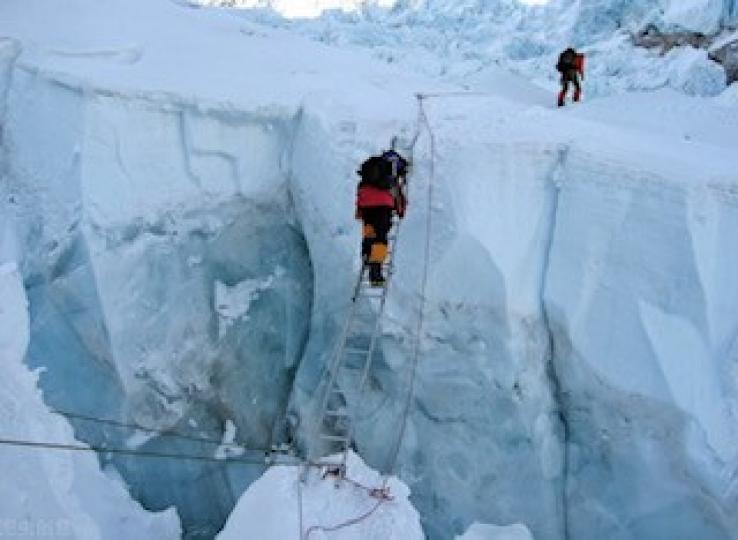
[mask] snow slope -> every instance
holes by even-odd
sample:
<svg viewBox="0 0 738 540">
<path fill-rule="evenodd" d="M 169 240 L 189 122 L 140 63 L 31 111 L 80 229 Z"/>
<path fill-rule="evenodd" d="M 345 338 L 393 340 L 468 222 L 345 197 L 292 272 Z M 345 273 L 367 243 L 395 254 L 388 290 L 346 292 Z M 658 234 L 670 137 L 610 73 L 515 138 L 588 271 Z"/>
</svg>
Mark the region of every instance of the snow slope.
<svg viewBox="0 0 738 540">
<path fill-rule="evenodd" d="M 180 536 L 179 519 L 173 508 L 159 514 L 149 513 L 131 500 L 115 473 L 107 475 L 100 470 L 95 453 L 66 451 L 54 451 L 4 444 L 0 444 L 0 465 L 3 471 L 3 480 L 0 484 L 0 535 L 11 537 L 42 537 L 88 539 L 174 539 Z M 0 379 L 0 439 L 79 445 L 66 421 L 50 412 L 43 402 L 36 386 L 37 378 L 21 363 L 29 340 L 29 323 L 27 303 L 18 271 L 13 263 L 0 264 L 0 359 L 3 375 Z"/>
<path fill-rule="evenodd" d="M 15 246 L 32 309 L 28 364 L 48 368 L 39 379 L 48 403 L 220 439 L 226 430 L 243 444 L 259 448 L 296 439 L 302 452 L 319 453 L 311 435 L 324 372 L 347 306 L 358 258 L 358 228 L 352 214 L 356 165 L 395 135 L 408 142 L 419 128 L 410 188 L 410 210 L 403 226 L 381 346 L 363 403 L 351 401 L 352 373 L 342 382 L 357 419 L 356 448 L 369 465 L 384 472 L 391 464 L 407 394 L 421 293 L 429 183 L 433 181 L 430 273 L 416 385 L 397 467 L 430 538 L 451 538 L 477 522 L 526 524 L 536 538 L 735 538 L 738 525 L 737 455 L 736 286 L 731 235 L 736 219 L 736 105 L 729 97 L 693 98 L 667 90 L 588 101 L 575 108 L 552 110 L 550 94 L 494 65 L 456 73 L 476 95 L 430 98 L 425 103 L 430 126 L 418 125 L 415 92 L 464 91 L 464 87 L 377 61 L 358 45 L 338 49 L 224 13 L 163 2 L 73 0 L 50 16 L 48 2 L 11 0 L 0 4 L 0 33 L 13 37 L 2 49 L 4 215 L 11 216 Z M 213 537 L 241 493 L 264 470 L 260 466 L 115 463 L 138 498 L 154 509 L 176 504 L 188 535 Z M 213 452 L 206 444 L 176 443 L 162 437 L 146 443 L 153 448 Z M 77 424 L 78 435 L 95 442 L 121 437 Z"/>
<path fill-rule="evenodd" d="M 333 536 L 348 540 L 384 539 L 389 540 L 424 539 L 417 512 L 408 500 L 409 490 L 402 482 L 392 476 L 386 484 L 392 499 L 381 502 L 369 494 L 367 489 L 382 488 L 384 480 L 378 473 L 367 467 L 357 455 L 352 452 L 347 457 L 347 481 L 339 481 L 330 476 L 324 478 L 320 468 L 304 469 L 300 467 L 274 466 L 249 487 L 236 506 L 218 540 L 234 540 L 242 538 L 257 538 L 261 540 L 280 540 L 290 538 L 320 538 Z M 336 532 L 327 534 L 321 527 L 330 528 L 344 523 L 348 524 Z M 346 523 L 366 515 L 355 524 Z"/>
</svg>

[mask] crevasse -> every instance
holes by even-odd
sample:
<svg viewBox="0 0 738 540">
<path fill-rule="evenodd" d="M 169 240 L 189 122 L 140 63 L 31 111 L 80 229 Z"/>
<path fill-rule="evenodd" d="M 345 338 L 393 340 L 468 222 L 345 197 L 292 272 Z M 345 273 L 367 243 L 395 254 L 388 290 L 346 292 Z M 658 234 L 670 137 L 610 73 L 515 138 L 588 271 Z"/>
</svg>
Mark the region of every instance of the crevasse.
<svg viewBox="0 0 738 540">
<path fill-rule="evenodd" d="M 357 426 L 356 447 L 370 466 L 383 469 L 398 429 L 419 292 L 429 159 L 437 160 L 430 279 L 417 385 L 397 472 L 409 486 L 430 538 L 450 538 L 474 522 L 525 522 L 538 538 L 735 538 L 736 317 L 735 254 L 728 248 L 738 220 L 735 176 L 721 146 L 659 136 L 598 121 L 596 105 L 566 120 L 526 98 L 480 96 L 433 102 L 428 107 L 439 153 L 431 157 L 426 133 L 415 147 L 409 212 L 404 224 L 381 350 Z M 230 419 L 240 442 L 259 449 L 294 437 L 306 452 L 321 376 L 345 310 L 357 266 L 358 232 L 352 216 L 355 164 L 395 134 L 407 138 L 415 131 L 413 96 L 375 91 L 395 107 L 352 107 L 325 89 L 291 104 L 235 105 L 142 90 L 113 90 L 43 69 L 3 48 L 3 215 L 12 215 L 31 312 L 30 367 L 45 367 L 40 382 L 47 405 L 220 439 Z M 213 537 L 240 493 L 264 468 L 256 465 L 100 457 L 120 470 L 134 497 L 153 510 L 176 504 L 188 537 Z M 76 437 L 94 443 L 214 455 L 214 445 L 109 429 L 75 421 Z M 629 103 L 651 112 L 659 96 L 643 96 Z M 687 98 L 673 98 L 673 107 L 692 107 Z"/>
</svg>

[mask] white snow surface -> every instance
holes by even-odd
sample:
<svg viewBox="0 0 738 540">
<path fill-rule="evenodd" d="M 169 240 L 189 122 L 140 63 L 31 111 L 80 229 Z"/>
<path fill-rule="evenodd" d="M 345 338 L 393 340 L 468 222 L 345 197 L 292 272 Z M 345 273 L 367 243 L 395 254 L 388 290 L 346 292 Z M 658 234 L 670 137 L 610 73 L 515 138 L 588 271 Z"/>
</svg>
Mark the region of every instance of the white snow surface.
<svg viewBox="0 0 738 540">
<path fill-rule="evenodd" d="M 174 507 L 159 513 L 149 513 L 130 498 L 118 476 L 101 472 L 96 455 L 90 452 L 23 447 L 2 443 L 0 447 L 0 467 L 4 478 L 0 485 L 0 537 L 71 538 L 83 540 L 112 539 L 174 539 L 180 537 L 180 523 Z M 0 439 L 85 446 L 75 440 L 71 428 L 63 418 L 50 412 L 44 404 L 36 386 L 37 378 L 22 363 L 29 338 L 29 323 L 27 303 L 20 275 L 14 263 L 7 262 L 0 265 L 0 364 L 3 373 L 0 379 Z"/>
<path fill-rule="evenodd" d="M 463 535 L 457 536 L 457 540 L 534 540 L 529 530 L 523 524 L 517 524 L 505 526 L 500 526 L 487 524 L 473 523 Z"/>
<path fill-rule="evenodd" d="M 392 499 L 383 501 L 370 495 L 367 489 L 383 488 L 384 480 L 380 474 L 370 468 L 354 453 L 350 452 L 347 458 L 347 481 L 324 475 L 321 467 L 273 466 L 242 495 L 224 529 L 218 536 L 218 540 L 235 540 L 243 538 L 257 538 L 261 540 L 279 540 L 307 536 L 317 539 L 328 538 L 340 538 L 344 540 L 419 540 L 425 538 L 421 528 L 418 514 L 408 499 L 409 488 L 395 477 L 389 477 L 386 486 Z M 335 532 L 324 531 L 320 527 L 329 528 L 346 523 L 346 526 Z"/>
<path fill-rule="evenodd" d="M 322 44 L 288 31 L 283 22 L 256 23 L 231 12 L 195 9 L 162 0 L 71 0 L 58 5 L 40 0 L 4 0 L 0 10 L 0 85 L 2 133 L 2 220 L 8 223 L 0 257 L 17 257 L 32 309 L 28 364 L 48 368 L 39 377 L 48 399 L 126 414 L 153 427 L 209 426 L 211 438 L 263 448 L 292 435 L 308 454 L 324 452 L 312 438 L 324 370 L 345 316 L 358 260 L 359 229 L 352 216 L 357 164 L 398 135 L 404 144 L 420 129 L 413 156 L 409 212 L 403 223 L 379 352 L 361 403 L 352 392 L 359 374 L 350 368 L 340 382 L 356 420 L 355 446 L 369 465 L 381 471 L 390 466 L 406 399 L 420 299 L 428 210 L 432 219 L 429 281 L 415 391 L 395 473 L 409 485 L 427 536 L 452 539 L 474 523 L 523 523 L 539 540 L 569 538 L 737 538 L 738 520 L 738 286 L 734 232 L 738 226 L 735 84 L 715 99 L 713 68 L 699 51 L 676 51 L 670 59 L 651 58 L 634 72 L 627 39 L 596 17 L 619 3 L 569 4 L 571 18 L 596 21 L 604 63 L 592 56 L 593 82 L 611 89 L 631 87 L 635 76 L 655 82 L 652 91 L 590 99 L 575 107 L 553 109 L 551 92 L 471 54 L 468 46 L 434 39 L 455 21 L 463 32 L 478 12 L 450 2 L 384 34 L 368 21 L 355 22 L 360 33 L 327 32 Z M 167 465 L 126 477 L 154 505 L 176 500 L 186 528 L 195 529 L 204 513 L 209 534 L 219 529 L 248 478 L 224 465 L 208 475 L 192 464 Z M 532 32 L 532 44 L 546 42 L 540 55 L 519 60 L 545 79 L 558 46 Z M 509 2 L 498 2 L 483 14 L 516 25 L 534 25 Z M 481 91 L 425 100 L 429 126 L 418 125 L 415 92 Z M 227 331 L 219 334 L 218 283 L 230 288 Z M 484 17 L 470 36 L 490 40 Z"/>
<path fill-rule="evenodd" d="M 227 330 L 236 320 L 248 320 L 248 312 L 251 304 L 259 295 L 264 290 L 269 288 L 273 282 L 273 277 L 270 277 L 263 280 L 245 280 L 230 287 L 219 281 L 216 281 L 214 294 L 215 310 L 220 317 L 219 322 L 219 330 L 218 334 L 220 338 L 224 337 Z"/>
</svg>

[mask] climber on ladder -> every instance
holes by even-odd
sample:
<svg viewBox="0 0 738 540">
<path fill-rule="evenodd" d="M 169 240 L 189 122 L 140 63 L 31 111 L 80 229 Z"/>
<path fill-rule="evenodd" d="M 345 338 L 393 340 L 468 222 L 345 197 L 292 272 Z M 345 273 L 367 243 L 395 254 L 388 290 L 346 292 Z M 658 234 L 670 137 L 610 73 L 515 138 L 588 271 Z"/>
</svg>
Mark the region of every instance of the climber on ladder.
<svg viewBox="0 0 738 540">
<path fill-rule="evenodd" d="M 384 287 L 385 279 L 382 272 L 382 265 L 387 257 L 388 249 L 387 235 L 392 225 L 393 214 L 403 219 L 407 202 L 404 190 L 408 161 L 393 149 L 385 152 L 379 156 L 373 156 L 364 161 L 357 173 L 361 178 L 357 189 L 356 218 L 363 221 L 362 257 L 363 264 L 369 268 L 369 280 L 372 286 Z"/>
</svg>

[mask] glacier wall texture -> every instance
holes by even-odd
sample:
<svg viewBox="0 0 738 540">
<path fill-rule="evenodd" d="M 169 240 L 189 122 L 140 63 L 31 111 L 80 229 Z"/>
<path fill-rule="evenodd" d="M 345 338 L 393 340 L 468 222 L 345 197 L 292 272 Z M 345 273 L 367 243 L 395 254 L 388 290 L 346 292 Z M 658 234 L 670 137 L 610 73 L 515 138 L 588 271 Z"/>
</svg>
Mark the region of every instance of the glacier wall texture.
<svg viewBox="0 0 738 540">
<path fill-rule="evenodd" d="M 544 243 L 548 230 L 545 224 L 551 199 L 543 186 L 557 163 L 557 153 L 545 145 L 495 146 L 480 163 L 480 147 L 444 138 L 444 155 L 439 160 L 438 178 L 457 178 L 457 188 L 440 183 L 433 211 L 437 227 L 432 230 L 431 272 L 422 352 L 408 426 L 398 460 L 398 472 L 410 485 L 427 533 L 434 538 L 447 538 L 464 531 L 475 515 L 492 522 L 523 521 L 533 524 L 542 538 L 558 538 L 562 533 L 560 428 L 546 370 L 548 339 L 542 323 L 539 290 L 545 251 L 536 247 L 537 242 Z M 410 187 L 411 209 L 399 235 L 396 259 L 397 269 L 388 301 L 381 344 L 365 392 L 359 402 L 350 394 L 358 385 L 360 365 L 353 366 L 343 383 L 357 419 L 356 447 L 373 467 L 389 470 L 407 397 L 415 330 L 420 307 L 420 290 L 426 217 L 425 191 L 428 187 L 429 139 L 422 134 L 414 151 L 415 170 Z M 329 361 L 350 298 L 353 274 L 335 279 L 336 264 L 343 259 L 344 268 L 356 267 L 357 238 L 354 225 L 353 239 L 339 233 L 326 248 L 324 237 L 317 239 L 315 250 L 337 249 L 333 242 L 352 243 L 343 250 L 342 258 L 320 256 L 314 259 L 316 291 L 315 311 L 325 319 L 311 336 L 295 384 L 292 407 L 305 425 L 301 434 L 310 442 L 322 391 L 320 374 Z M 504 195 L 509 210 L 497 218 L 508 229 L 521 222 L 519 212 L 542 213 L 541 221 L 531 221 L 520 231 L 521 247 L 492 255 L 489 249 L 506 229 L 487 222 L 488 208 L 468 203 Z M 316 140 L 312 120 L 306 115 L 300 127 L 313 135 L 295 137 L 294 166 L 296 185 L 308 185 L 312 169 L 299 165 L 312 154 L 315 146 L 335 145 L 326 153 L 344 161 L 346 153 L 337 150 L 348 141 L 329 128 L 330 140 Z M 342 177 L 322 177 L 347 194 L 338 220 L 350 223 L 352 187 Z M 498 501 L 494 493 L 515 492 L 520 481 L 538 491 L 538 500 L 515 496 Z M 508 182 L 490 183 L 489 176 L 473 178 L 486 165 L 496 172 L 515 170 Z M 304 220 L 323 219 L 325 208 L 315 218 L 313 212 L 302 212 Z M 346 168 L 337 163 L 323 169 L 340 171 Z M 466 162 L 475 164 L 465 172 L 458 167 Z M 358 317 L 364 317 L 367 306 L 361 305 Z"/>
<path fill-rule="evenodd" d="M 619 129 L 615 120 L 597 122 L 597 102 L 564 120 L 556 112 L 499 97 L 428 103 L 436 151 L 432 156 L 430 132 L 423 127 L 414 150 L 410 211 L 402 229 L 395 277 L 378 357 L 365 399 L 351 405 L 359 417 L 355 446 L 373 468 L 389 468 L 407 396 L 415 327 L 424 300 L 421 360 L 397 472 L 409 486 L 429 537 L 436 539 L 463 532 L 471 522 L 525 522 L 537 538 L 736 538 L 736 370 L 735 257 L 729 249 L 735 224 L 736 177 L 725 151 L 697 126 L 664 141 L 645 129 Z M 323 374 L 346 310 L 358 260 L 358 228 L 352 217 L 356 163 L 397 134 L 407 141 L 414 133 L 415 102 L 411 94 L 364 88 L 372 99 L 327 89 L 331 80 L 293 106 L 210 103 L 163 91 L 114 90 L 40 68 L 9 44 L 1 49 L 3 219 L 11 215 L 16 243 L 31 310 L 31 338 L 26 362 L 45 369 L 39 378 L 47 405 L 220 439 L 229 420 L 237 427 L 236 441 L 258 448 L 295 438 L 306 453 L 315 452 L 310 435 Z M 242 491 L 264 467 L 101 457 L 120 471 L 135 497 L 150 509 L 177 505 L 187 537 L 213 537 Z M 152 450 L 215 454 L 212 444 L 141 435 L 74 421 L 75 435 L 84 441 Z M 420 298 L 428 211 L 432 217 L 429 287 Z M 641 109 L 660 128 L 656 96 Z M 378 70 L 369 78 L 380 87 L 399 75 Z M 425 205 L 434 158 L 433 200 Z"/>
<path fill-rule="evenodd" d="M 0 462 L 5 470 L 1 488 L 0 516 L 4 537 L 111 538 L 174 539 L 180 537 L 180 524 L 176 511 L 172 508 L 157 515 L 147 512 L 131 499 L 120 479 L 109 471 L 103 471 L 94 453 L 82 451 L 49 452 L 42 449 L 3 444 L 0 450 Z M 37 375 L 31 373 L 22 362 L 30 337 L 28 308 L 21 277 L 14 263 L 0 263 L 0 358 L 4 374 L 0 382 L 0 437 L 4 440 L 43 442 L 49 441 L 80 447 L 69 424 L 60 416 L 52 414 L 44 404 L 37 383 Z"/>
<path fill-rule="evenodd" d="M 575 152 L 570 157 L 560 195 L 545 299 L 554 342 L 554 362 L 560 385 L 568 432 L 567 493 L 570 536 L 582 539 L 596 530 L 602 538 L 735 538 L 738 515 L 736 508 L 736 381 L 736 340 L 738 324 L 733 308 L 738 292 L 732 269 L 735 256 L 723 250 L 729 229 L 735 227 L 738 213 L 735 185 L 717 180 L 691 188 L 675 185 L 656 173 L 647 174 L 632 165 L 607 164 Z"/>
<path fill-rule="evenodd" d="M 311 268 L 302 235 L 292 223 L 287 190 L 290 116 L 201 111 L 184 103 L 97 93 L 17 65 L 7 79 L 4 137 L 7 209 L 13 213 L 23 254 L 21 261 L 31 308 L 31 341 L 27 356 L 28 366 L 45 368 L 39 380 L 47 403 L 61 410 L 219 439 L 227 419 L 236 423 L 239 442 L 254 448 L 267 448 L 284 440 L 283 417 L 295 368 L 306 339 L 312 289 Z M 259 466 L 114 458 L 136 497 L 155 510 L 176 504 L 190 534 L 214 534 L 221 526 L 243 488 L 264 469 Z M 216 446 L 163 436 L 136 443 L 132 433 L 79 420 L 73 422 L 79 438 L 90 443 L 139 447 L 149 451 L 213 454 Z"/>
</svg>

